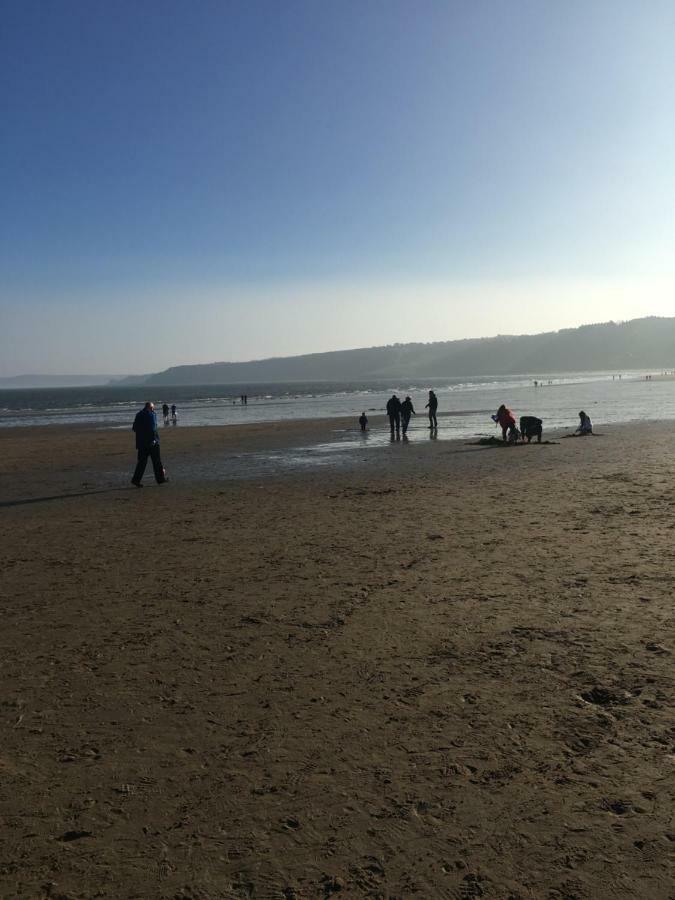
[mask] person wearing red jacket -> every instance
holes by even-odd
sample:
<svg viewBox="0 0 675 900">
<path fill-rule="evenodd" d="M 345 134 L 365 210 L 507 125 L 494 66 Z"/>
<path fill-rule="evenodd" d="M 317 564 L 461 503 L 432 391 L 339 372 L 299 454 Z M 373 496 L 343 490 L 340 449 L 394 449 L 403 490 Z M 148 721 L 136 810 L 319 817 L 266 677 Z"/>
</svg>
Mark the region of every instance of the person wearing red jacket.
<svg viewBox="0 0 675 900">
<path fill-rule="evenodd" d="M 507 433 L 512 433 L 516 428 L 516 421 L 514 415 L 503 403 L 499 408 L 495 417 L 496 423 L 500 425 L 502 429 L 503 442 L 507 442 Z"/>
</svg>

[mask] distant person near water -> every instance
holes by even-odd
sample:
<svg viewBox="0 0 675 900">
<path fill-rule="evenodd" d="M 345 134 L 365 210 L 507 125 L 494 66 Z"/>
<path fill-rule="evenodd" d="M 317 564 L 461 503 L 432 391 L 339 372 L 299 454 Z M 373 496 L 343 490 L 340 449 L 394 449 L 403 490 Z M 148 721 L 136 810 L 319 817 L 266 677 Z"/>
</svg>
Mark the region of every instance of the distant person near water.
<svg viewBox="0 0 675 900">
<path fill-rule="evenodd" d="M 172 423 L 175 425 L 177 422 L 177 409 L 175 404 L 172 404 L 171 409 L 171 415 Z"/>
<path fill-rule="evenodd" d="M 434 390 L 429 390 L 429 400 L 425 407 L 429 409 L 428 415 L 430 424 L 429 428 L 437 428 L 437 414 L 438 400 Z"/>
<path fill-rule="evenodd" d="M 400 438 L 401 412 L 402 405 L 395 393 L 387 403 L 386 410 L 390 423 L 391 436 L 393 440 L 395 433 L 397 438 Z"/>
<path fill-rule="evenodd" d="M 169 421 L 169 408 L 168 404 L 164 403 L 162 407 L 162 410 L 164 422 L 165 425 L 168 425 Z"/>
<path fill-rule="evenodd" d="M 542 440 L 543 426 L 542 420 L 533 416 L 521 416 L 519 423 L 520 432 L 523 439 L 527 438 L 528 443 L 530 443 L 532 438 L 536 437 L 539 443 Z"/>
<path fill-rule="evenodd" d="M 577 436 L 582 436 L 592 434 L 593 430 L 591 419 L 583 410 L 579 412 L 580 425 L 574 433 Z"/>
<path fill-rule="evenodd" d="M 498 409 L 497 413 L 492 418 L 502 429 L 502 440 L 507 443 L 507 435 L 510 442 L 516 442 L 518 433 L 516 426 L 516 421 L 512 412 L 503 404 Z"/>
<path fill-rule="evenodd" d="M 416 415 L 410 396 L 407 395 L 401 406 L 402 431 L 403 435 L 406 435 L 410 420 L 411 415 Z"/>
<path fill-rule="evenodd" d="M 368 419 L 364 410 L 359 418 L 359 423 L 361 432 L 366 432 L 368 424 Z"/>
<path fill-rule="evenodd" d="M 154 475 L 158 485 L 168 481 L 160 456 L 159 437 L 154 404 L 148 401 L 142 410 L 137 413 L 132 428 L 135 434 L 135 441 L 138 454 L 138 459 L 131 483 L 140 488 L 147 463 L 148 457 L 152 460 Z"/>
</svg>

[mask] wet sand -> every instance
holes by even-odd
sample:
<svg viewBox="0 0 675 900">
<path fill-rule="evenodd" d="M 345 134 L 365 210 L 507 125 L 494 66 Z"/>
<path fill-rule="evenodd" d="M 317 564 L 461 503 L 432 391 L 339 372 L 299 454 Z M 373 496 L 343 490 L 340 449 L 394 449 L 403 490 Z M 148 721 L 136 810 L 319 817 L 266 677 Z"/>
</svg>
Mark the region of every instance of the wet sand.
<svg viewBox="0 0 675 900">
<path fill-rule="evenodd" d="M 163 438 L 164 460 L 173 482 L 137 491 L 128 485 L 133 459 L 129 433 L 52 428 L 0 432 L 0 557 L 3 616 L 0 774 L 1 898 L 153 898 L 207 900 L 218 898 L 548 898 L 552 900 L 673 897 L 675 733 L 673 722 L 675 467 L 671 425 L 602 429 L 604 436 L 513 448 L 489 448 L 425 440 L 354 453 L 352 463 L 231 481 L 220 464 L 238 455 L 327 440 L 336 423 L 317 422 L 230 429 L 176 429 Z"/>
</svg>

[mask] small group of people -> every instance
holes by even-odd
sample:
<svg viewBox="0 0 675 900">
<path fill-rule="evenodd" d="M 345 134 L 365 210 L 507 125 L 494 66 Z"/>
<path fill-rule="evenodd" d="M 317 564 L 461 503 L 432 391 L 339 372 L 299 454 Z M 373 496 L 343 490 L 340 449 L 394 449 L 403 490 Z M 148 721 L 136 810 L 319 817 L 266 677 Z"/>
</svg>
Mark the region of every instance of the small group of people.
<svg viewBox="0 0 675 900">
<path fill-rule="evenodd" d="M 162 410 L 164 422 L 165 426 L 169 424 L 169 412 L 171 415 L 171 421 L 173 425 L 177 425 L 177 408 L 175 404 L 172 404 L 170 408 L 168 404 L 164 403 L 162 406 Z"/>
<path fill-rule="evenodd" d="M 400 439 L 401 435 L 406 436 L 411 417 L 416 414 L 410 396 L 406 396 L 402 402 L 397 395 L 393 394 L 386 404 L 386 413 L 389 418 L 391 435 L 392 439 Z M 437 429 L 437 416 L 438 400 L 434 391 L 429 390 L 429 400 L 425 407 L 428 411 L 429 423 L 429 428 L 433 430 Z M 364 412 L 359 420 L 363 432 L 367 427 L 367 419 Z"/>
<path fill-rule="evenodd" d="M 521 416 L 519 423 L 519 429 L 516 425 L 516 420 L 512 411 L 502 404 L 492 418 L 494 422 L 502 428 L 502 440 L 506 442 L 515 443 L 520 439 L 529 443 L 535 437 L 541 443 L 543 431 L 543 420 L 534 416 Z M 580 424 L 572 436 L 580 436 L 592 434 L 593 430 L 591 419 L 583 409 L 579 414 Z"/>
</svg>

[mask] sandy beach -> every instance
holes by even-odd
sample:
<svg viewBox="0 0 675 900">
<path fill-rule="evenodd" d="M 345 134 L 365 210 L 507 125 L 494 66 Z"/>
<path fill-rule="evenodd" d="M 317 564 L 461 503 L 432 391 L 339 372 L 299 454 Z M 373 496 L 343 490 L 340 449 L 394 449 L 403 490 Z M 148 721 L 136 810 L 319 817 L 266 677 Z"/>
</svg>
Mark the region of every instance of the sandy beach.
<svg viewBox="0 0 675 900">
<path fill-rule="evenodd" d="M 675 736 L 673 724 L 675 473 L 672 425 L 600 428 L 601 436 L 503 449 L 422 439 L 353 453 L 351 462 L 231 479 L 227 461 L 327 440 L 339 423 L 324 421 L 230 428 L 172 429 L 162 436 L 164 461 L 172 481 L 158 488 L 147 472 L 143 491 L 128 485 L 135 457 L 130 432 L 52 427 L 0 431 L 0 523 L 2 699 L 0 897 L 7 898 L 181 900 L 312 900 L 331 897 L 532 900 L 673 899 Z"/>
</svg>

